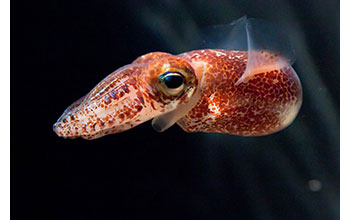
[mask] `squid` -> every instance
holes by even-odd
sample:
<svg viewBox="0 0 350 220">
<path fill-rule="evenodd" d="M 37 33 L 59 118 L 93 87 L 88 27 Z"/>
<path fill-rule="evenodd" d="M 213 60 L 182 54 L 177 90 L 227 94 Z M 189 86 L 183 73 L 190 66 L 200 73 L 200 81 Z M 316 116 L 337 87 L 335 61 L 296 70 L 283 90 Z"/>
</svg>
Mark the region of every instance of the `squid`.
<svg viewBox="0 0 350 220">
<path fill-rule="evenodd" d="M 95 139 L 106 135 L 125 131 L 151 119 L 153 128 L 161 132 L 176 124 L 187 132 L 222 133 L 243 136 L 259 136 L 272 134 L 285 128 L 293 122 L 299 112 L 302 102 L 302 87 L 299 79 L 292 66 L 293 58 L 291 50 L 272 26 L 263 24 L 259 21 L 244 17 L 222 28 L 215 29 L 212 33 L 218 36 L 223 36 L 219 42 L 222 46 L 215 45 L 210 42 L 203 48 L 175 55 L 163 52 L 152 52 L 139 57 L 130 64 L 118 69 L 106 77 L 85 96 L 81 98 L 68 107 L 52 128 L 58 136 L 69 138 Z"/>
</svg>

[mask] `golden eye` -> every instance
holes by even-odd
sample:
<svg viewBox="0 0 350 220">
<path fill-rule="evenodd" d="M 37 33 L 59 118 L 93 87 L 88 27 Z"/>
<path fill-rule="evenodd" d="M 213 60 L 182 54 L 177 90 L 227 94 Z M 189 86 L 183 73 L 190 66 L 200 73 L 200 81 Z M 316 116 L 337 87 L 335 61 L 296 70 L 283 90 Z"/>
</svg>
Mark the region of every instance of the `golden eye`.
<svg viewBox="0 0 350 220">
<path fill-rule="evenodd" d="M 159 80 L 163 88 L 164 92 L 165 92 L 169 95 L 174 96 L 179 94 L 184 91 L 185 85 L 185 77 L 179 72 L 171 72 L 169 71 L 159 76 Z"/>
</svg>

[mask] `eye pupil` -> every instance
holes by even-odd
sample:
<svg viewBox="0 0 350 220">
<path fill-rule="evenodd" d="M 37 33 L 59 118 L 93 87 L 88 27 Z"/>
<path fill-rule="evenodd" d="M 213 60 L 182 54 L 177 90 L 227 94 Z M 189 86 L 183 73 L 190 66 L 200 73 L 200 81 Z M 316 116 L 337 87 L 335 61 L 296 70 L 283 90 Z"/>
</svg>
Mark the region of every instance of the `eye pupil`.
<svg viewBox="0 0 350 220">
<path fill-rule="evenodd" d="M 163 78 L 165 79 L 163 79 L 166 86 L 171 89 L 175 89 L 181 86 L 184 82 L 184 80 L 182 76 L 178 74 L 168 74 L 168 75 Z"/>
</svg>

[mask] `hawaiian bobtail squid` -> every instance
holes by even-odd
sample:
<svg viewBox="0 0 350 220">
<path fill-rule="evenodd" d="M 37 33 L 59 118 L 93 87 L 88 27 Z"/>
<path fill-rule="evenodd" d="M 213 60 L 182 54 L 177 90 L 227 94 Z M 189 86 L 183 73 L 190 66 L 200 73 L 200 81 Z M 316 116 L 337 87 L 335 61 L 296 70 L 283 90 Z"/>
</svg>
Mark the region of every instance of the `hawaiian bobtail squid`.
<svg viewBox="0 0 350 220">
<path fill-rule="evenodd" d="M 231 24 L 213 30 L 217 36 L 222 35 L 217 45 L 209 43 L 200 49 L 176 55 L 160 52 L 149 53 L 138 58 L 130 64 L 116 70 L 105 78 L 85 96 L 80 99 L 67 108 L 63 114 L 53 126 L 54 130 L 59 136 L 71 138 L 81 137 L 87 139 L 94 139 L 109 134 L 125 131 L 153 118 L 152 125 L 157 131 L 163 131 L 176 123 L 186 132 L 197 132 L 224 133 L 245 136 L 257 136 L 266 135 L 279 131 L 292 123 L 301 107 L 302 99 L 302 88 L 298 77 L 291 65 L 293 60 L 290 49 L 273 27 L 269 24 L 264 24 L 260 21 L 244 17 Z"/>
</svg>

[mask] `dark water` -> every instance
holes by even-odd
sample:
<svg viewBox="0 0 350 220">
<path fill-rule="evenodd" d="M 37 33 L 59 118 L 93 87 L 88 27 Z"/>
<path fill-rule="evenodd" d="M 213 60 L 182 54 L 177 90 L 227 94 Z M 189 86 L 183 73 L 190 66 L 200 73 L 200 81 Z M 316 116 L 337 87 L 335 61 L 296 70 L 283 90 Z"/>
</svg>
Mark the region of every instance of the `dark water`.
<svg viewBox="0 0 350 220">
<path fill-rule="evenodd" d="M 181 1 L 86 1 L 54 1 L 13 1 L 11 5 L 11 214 L 14 219 L 339 219 L 339 1 L 270 1 L 215 1 L 203 0 Z M 147 122 L 131 130 L 92 141 L 59 139 L 52 130 L 52 125 L 68 105 L 84 95 L 105 76 L 117 68 L 129 63 L 137 57 L 151 51 L 182 52 L 191 46 L 200 28 L 207 25 L 228 23 L 244 15 L 285 22 L 285 31 L 290 35 L 296 54 L 295 68 L 304 87 L 304 102 L 296 121 L 288 128 L 276 134 L 264 137 L 247 138 L 215 134 L 187 134 L 175 125 L 164 133 L 156 133 Z"/>
</svg>

